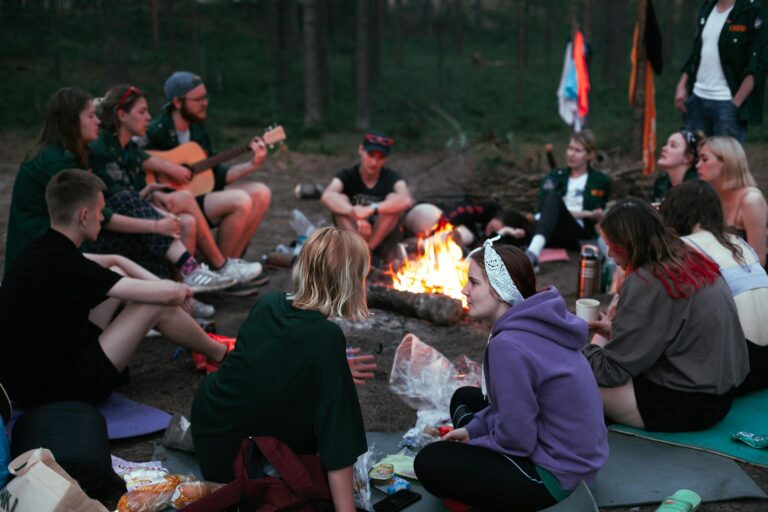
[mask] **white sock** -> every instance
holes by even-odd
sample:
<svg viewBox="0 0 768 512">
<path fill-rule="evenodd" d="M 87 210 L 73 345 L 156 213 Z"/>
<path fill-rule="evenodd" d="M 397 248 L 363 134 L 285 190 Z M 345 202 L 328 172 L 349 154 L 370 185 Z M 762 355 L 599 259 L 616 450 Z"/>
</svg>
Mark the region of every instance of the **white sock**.
<svg viewBox="0 0 768 512">
<path fill-rule="evenodd" d="M 546 238 L 540 234 L 536 234 L 532 239 L 527 249 L 536 256 L 539 256 L 546 243 Z"/>
</svg>

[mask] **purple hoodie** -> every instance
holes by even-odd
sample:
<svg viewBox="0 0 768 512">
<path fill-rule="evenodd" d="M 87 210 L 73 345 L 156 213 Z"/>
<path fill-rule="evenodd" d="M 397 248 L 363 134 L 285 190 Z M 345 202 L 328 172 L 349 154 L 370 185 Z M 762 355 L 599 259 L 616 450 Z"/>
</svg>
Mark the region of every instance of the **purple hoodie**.
<svg viewBox="0 0 768 512">
<path fill-rule="evenodd" d="M 597 471 L 603 467 L 608 457 L 607 430 L 604 423 L 602 403 L 591 368 L 580 350 L 586 344 L 587 326 L 585 322 L 568 311 L 558 289 L 551 287 L 532 296 L 510 309 L 493 325 L 491 338 L 484 354 L 485 381 L 491 405 L 476 414 L 466 427 L 471 438 L 469 443 L 513 456 L 528 457 L 537 465 L 551 472 L 565 490 L 573 490 L 582 479 L 589 485 L 593 484 Z"/>
</svg>

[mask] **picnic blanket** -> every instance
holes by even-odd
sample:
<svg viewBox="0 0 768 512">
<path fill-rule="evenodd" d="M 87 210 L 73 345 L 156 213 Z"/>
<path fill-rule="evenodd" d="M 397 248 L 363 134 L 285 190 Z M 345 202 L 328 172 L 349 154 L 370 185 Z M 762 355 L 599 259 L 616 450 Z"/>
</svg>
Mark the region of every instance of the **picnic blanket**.
<svg viewBox="0 0 768 512">
<path fill-rule="evenodd" d="M 615 424 L 609 427 L 612 431 L 639 437 L 662 443 L 676 445 L 723 455 L 740 461 L 768 468 L 768 449 L 757 449 L 740 442 L 731 440 L 732 434 L 741 431 L 745 431 L 758 434 L 768 435 L 768 389 L 736 399 L 728 415 L 720 422 L 711 428 L 703 431 L 680 433 L 670 433 L 650 432 L 619 424 Z"/>
<path fill-rule="evenodd" d="M 123 439 L 157 432 L 163 430 L 167 427 L 170 421 L 171 415 L 159 409 L 133 401 L 118 393 L 112 393 L 108 400 L 96 408 L 106 417 L 109 440 Z M 6 430 L 11 432 L 16 419 L 26 410 L 14 406 L 13 416 Z"/>
</svg>

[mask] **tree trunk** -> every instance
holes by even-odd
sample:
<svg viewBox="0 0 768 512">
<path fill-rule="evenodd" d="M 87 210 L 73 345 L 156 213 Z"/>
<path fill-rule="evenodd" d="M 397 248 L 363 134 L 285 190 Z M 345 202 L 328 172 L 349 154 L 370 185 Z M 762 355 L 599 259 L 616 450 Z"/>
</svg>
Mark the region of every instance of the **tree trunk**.
<svg viewBox="0 0 768 512">
<path fill-rule="evenodd" d="M 434 10 L 432 0 L 422 0 L 423 3 L 422 16 L 423 33 L 428 37 L 433 37 L 434 33 Z"/>
<path fill-rule="evenodd" d="M 474 5 L 474 17 L 475 33 L 482 33 L 483 25 L 483 7 L 482 0 L 475 0 Z"/>
<path fill-rule="evenodd" d="M 527 64 L 527 37 L 528 15 L 528 0 L 518 0 L 518 20 L 523 20 L 517 24 L 518 34 L 518 39 L 517 44 L 518 48 L 517 56 L 518 74 L 518 81 L 521 81 Z"/>
<path fill-rule="evenodd" d="M 634 96 L 635 100 L 632 115 L 632 123 L 631 156 L 639 160 L 642 159 L 644 119 L 645 109 L 645 100 L 646 53 L 642 40 L 642 34 L 644 33 L 646 14 L 647 0 L 638 0 L 637 5 L 637 24 L 639 28 L 639 41 L 637 52 L 637 67 Z"/>
<path fill-rule="evenodd" d="M 328 16 L 329 8 L 329 0 L 316 0 L 316 14 L 317 48 L 318 70 L 319 85 L 321 108 L 321 116 L 325 115 L 329 109 L 331 96 L 330 83 L 330 76 L 328 58 L 328 42 L 329 20 Z"/>
<path fill-rule="evenodd" d="M 280 3 L 284 10 L 284 15 L 283 20 L 284 24 L 284 28 L 283 32 L 284 36 L 286 57 L 290 60 L 298 58 L 302 53 L 300 49 L 301 33 L 299 23 L 299 16 L 298 12 L 299 6 L 297 0 L 282 0 Z"/>
<path fill-rule="evenodd" d="M 463 54 L 463 42 L 464 20 L 463 0 L 453 0 L 452 17 L 454 51 L 458 55 Z"/>
<path fill-rule="evenodd" d="M 157 61 L 158 57 L 159 45 L 159 33 L 158 10 L 158 0 L 149 0 L 149 4 L 151 23 L 152 48 L 154 60 Z"/>
<path fill-rule="evenodd" d="M 305 74 L 304 78 L 305 84 L 305 113 L 304 122 L 305 126 L 310 127 L 318 125 L 321 120 L 320 104 L 319 67 L 317 47 L 316 9 L 316 0 L 304 0 L 304 60 Z"/>
<path fill-rule="evenodd" d="M 283 89 L 281 85 L 285 83 L 281 72 L 285 67 L 281 64 L 283 60 L 280 33 L 280 23 L 279 4 L 280 0 L 266 0 L 264 9 L 267 49 L 267 61 L 272 75 L 271 79 L 270 88 L 274 101 L 282 100 L 281 93 Z"/>
<path fill-rule="evenodd" d="M 545 16 L 546 20 L 545 25 L 545 44 L 546 60 L 547 64 L 552 63 L 553 47 L 553 42 L 555 39 L 556 27 L 555 29 L 556 17 L 551 14 L 558 11 L 557 10 L 556 0 L 548 0 L 545 10 Z M 553 48 L 561 48 L 561 44 L 556 44 Z"/>
<path fill-rule="evenodd" d="M 386 7 L 385 0 L 369 0 L 369 23 L 368 27 L 369 47 L 369 80 L 371 84 L 375 84 L 381 78 L 381 50 L 384 27 L 384 20 L 386 12 Z"/>
<path fill-rule="evenodd" d="M 667 4 L 665 26 L 665 37 L 663 42 L 664 46 L 664 62 L 668 65 L 674 61 L 674 51 L 675 27 L 677 19 L 677 0 L 667 0 Z"/>
<path fill-rule="evenodd" d="M 356 72 L 356 128 L 363 130 L 368 128 L 370 123 L 369 108 L 369 79 L 368 60 L 369 56 L 368 43 L 369 38 L 368 34 L 369 12 L 368 14 L 369 0 L 357 0 L 356 27 L 356 60 L 355 64 Z"/>
<path fill-rule="evenodd" d="M 403 10 L 402 0 L 395 0 L 394 32 L 395 38 L 395 62 L 398 67 L 403 67 L 403 19 L 402 8 Z"/>
<path fill-rule="evenodd" d="M 591 42 L 592 30 L 592 21 L 591 0 L 584 0 L 583 27 L 582 27 L 584 38 L 585 36 L 585 42 Z"/>
</svg>

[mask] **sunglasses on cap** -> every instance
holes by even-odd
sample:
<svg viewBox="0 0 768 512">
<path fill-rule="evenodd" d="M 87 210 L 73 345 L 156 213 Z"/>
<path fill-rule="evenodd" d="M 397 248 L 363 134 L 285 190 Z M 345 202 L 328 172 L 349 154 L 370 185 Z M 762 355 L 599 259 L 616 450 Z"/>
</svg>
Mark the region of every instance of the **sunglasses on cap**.
<svg viewBox="0 0 768 512">
<path fill-rule="evenodd" d="M 365 137 L 364 142 L 380 145 L 387 148 L 391 147 L 394 143 L 394 139 L 374 134 L 366 134 Z"/>
<path fill-rule="evenodd" d="M 133 95 L 139 96 L 143 94 L 142 91 L 134 86 L 130 86 L 124 93 L 118 103 L 116 109 L 121 109 L 124 103 Z"/>
</svg>

